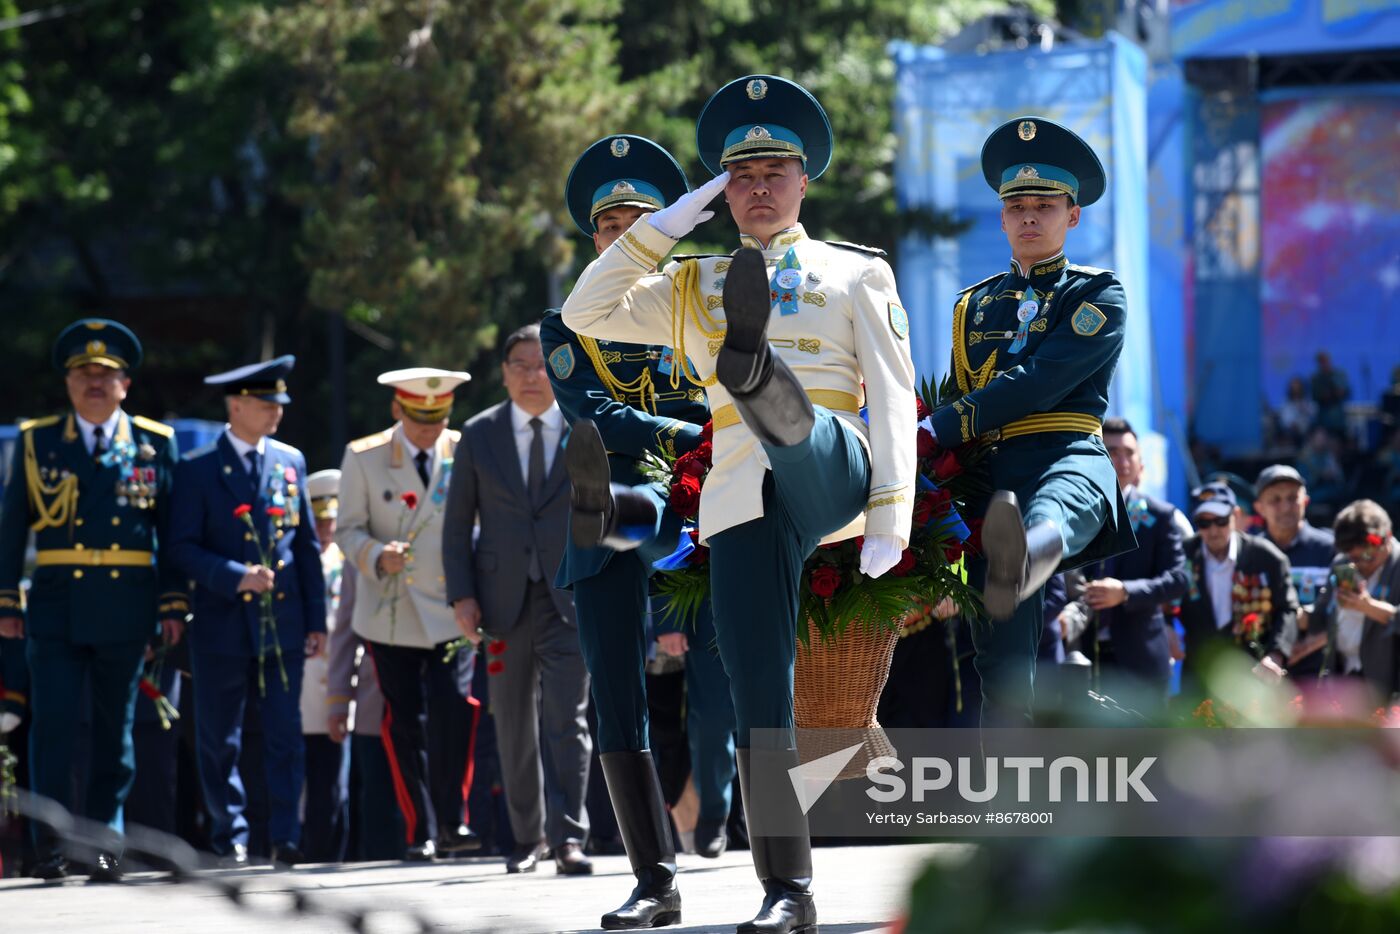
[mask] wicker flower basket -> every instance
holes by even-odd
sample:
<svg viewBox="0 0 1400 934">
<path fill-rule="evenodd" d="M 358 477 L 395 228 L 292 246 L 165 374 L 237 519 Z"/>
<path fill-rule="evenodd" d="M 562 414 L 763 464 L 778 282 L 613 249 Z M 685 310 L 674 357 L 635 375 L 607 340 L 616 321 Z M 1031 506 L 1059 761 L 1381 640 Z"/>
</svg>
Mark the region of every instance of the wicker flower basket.
<svg viewBox="0 0 1400 934">
<path fill-rule="evenodd" d="M 865 749 L 853 757 L 838 776 L 838 780 L 864 776 L 867 763 L 874 757 L 894 754 L 894 749 L 876 719 L 878 703 L 889 674 L 898 637 L 898 627 L 852 626 L 838 638 L 828 641 L 821 639 L 814 622 L 808 620 L 809 642 L 797 646 L 794 681 L 795 685 L 794 703 L 800 759 L 806 763 L 863 741 Z"/>
</svg>

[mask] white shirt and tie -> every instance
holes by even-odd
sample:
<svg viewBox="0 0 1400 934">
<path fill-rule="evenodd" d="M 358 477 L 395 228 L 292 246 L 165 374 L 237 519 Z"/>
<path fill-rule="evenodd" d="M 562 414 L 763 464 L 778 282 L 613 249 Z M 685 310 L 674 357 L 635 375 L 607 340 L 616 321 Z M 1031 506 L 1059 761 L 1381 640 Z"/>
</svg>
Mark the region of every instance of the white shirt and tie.
<svg viewBox="0 0 1400 934">
<path fill-rule="evenodd" d="M 106 450 L 110 447 L 120 419 L 121 412 L 118 408 L 107 420 L 100 424 L 92 423 L 79 416 L 76 421 L 87 451 L 92 455 L 97 455 L 99 439 L 101 450 Z"/>
<path fill-rule="evenodd" d="M 227 425 L 224 433 L 245 467 L 256 484 L 260 478 L 253 476 L 254 466 L 254 461 L 249 458 L 249 453 L 256 452 L 256 463 L 260 469 L 266 450 L 266 439 L 260 437 L 255 446 L 237 437 Z"/>
<path fill-rule="evenodd" d="M 1222 629 L 1233 624 L 1233 602 L 1232 598 L 1236 565 L 1239 550 L 1238 539 L 1235 534 L 1231 534 L 1225 559 L 1217 559 L 1208 548 L 1203 547 L 1206 579 L 1217 628 Z"/>
<path fill-rule="evenodd" d="M 541 424 L 540 430 L 543 450 L 542 474 L 539 479 L 541 483 L 549 473 L 565 427 L 564 417 L 557 403 L 538 416 L 532 416 L 518 405 L 511 402 L 511 420 L 521 474 L 528 491 L 530 483 L 530 453 L 534 437 L 533 419 L 537 418 Z"/>
<path fill-rule="evenodd" d="M 408 438 L 406 432 L 400 431 L 400 437 L 409 460 L 414 465 L 427 491 L 436 466 L 436 448 L 426 450 L 416 447 Z"/>
</svg>

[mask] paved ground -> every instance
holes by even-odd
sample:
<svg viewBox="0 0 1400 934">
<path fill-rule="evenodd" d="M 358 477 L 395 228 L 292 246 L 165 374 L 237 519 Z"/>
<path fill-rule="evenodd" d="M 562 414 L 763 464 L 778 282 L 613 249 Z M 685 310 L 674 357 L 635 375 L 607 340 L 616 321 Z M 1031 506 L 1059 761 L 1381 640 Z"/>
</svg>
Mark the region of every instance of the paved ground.
<svg viewBox="0 0 1400 934">
<path fill-rule="evenodd" d="M 620 904 L 633 885 L 625 857 L 595 857 L 595 875 L 587 878 L 556 878 L 551 864 L 533 875 L 506 876 L 499 859 L 465 860 L 422 866 L 398 863 L 309 866 L 286 872 L 257 869 L 208 875 L 246 879 L 256 890 L 246 900 L 252 911 L 241 910 L 208 887 L 194 884 L 172 885 L 153 875 L 133 876 L 122 886 L 92 886 L 79 879 L 53 884 L 20 879 L 0 881 L 0 930 L 8 934 L 138 934 L 188 932 L 227 934 L 263 931 L 347 931 L 348 925 L 330 918 L 288 920 L 292 889 L 308 891 L 317 904 L 350 910 L 366 907 L 417 911 L 431 920 L 433 931 L 566 932 L 597 930 L 598 916 Z M 909 879 L 931 857 L 956 855 L 960 845 L 904 845 L 816 849 L 815 856 L 818 903 L 823 934 L 852 934 L 878 931 L 898 914 Z M 715 861 L 682 855 L 683 923 L 668 932 L 733 931 L 736 924 L 751 917 L 762 898 L 747 851 L 735 851 Z M 415 928 L 399 917 L 373 916 L 366 931 L 407 932 Z"/>
</svg>

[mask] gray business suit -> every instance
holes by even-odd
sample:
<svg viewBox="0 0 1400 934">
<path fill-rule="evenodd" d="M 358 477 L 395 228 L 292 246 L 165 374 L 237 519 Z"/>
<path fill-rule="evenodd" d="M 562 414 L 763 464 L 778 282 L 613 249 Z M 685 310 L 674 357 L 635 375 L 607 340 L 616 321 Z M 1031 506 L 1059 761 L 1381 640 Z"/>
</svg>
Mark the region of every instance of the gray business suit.
<svg viewBox="0 0 1400 934">
<path fill-rule="evenodd" d="M 443 550 L 448 602 L 476 598 L 482 610 L 482 629 L 506 645 L 503 653 L 487 657 L 505 666 L 490 678 L 490 705 L 496 721 L 504 787 L 513 834 L 521 846 L 544 839 L 554 848 L 567 841 L 584 842 L 589 827 L 584 802 L 592 746 L 586 719 L 588 676 L 581 656 L 571 596 L 551 586 L 568 535 L 569 485 L 563 455 L 567 426 L 535 503 L 531 503 L 516 447 L 509 400 L 482 412 L 466 422 L 455 455 L 443 526 Z M 537 551 L 542 579 L 530 580 L 531 558 Z M 480 535 L 473 541 L 473 527 L 479 521 Z"/>
</svg>

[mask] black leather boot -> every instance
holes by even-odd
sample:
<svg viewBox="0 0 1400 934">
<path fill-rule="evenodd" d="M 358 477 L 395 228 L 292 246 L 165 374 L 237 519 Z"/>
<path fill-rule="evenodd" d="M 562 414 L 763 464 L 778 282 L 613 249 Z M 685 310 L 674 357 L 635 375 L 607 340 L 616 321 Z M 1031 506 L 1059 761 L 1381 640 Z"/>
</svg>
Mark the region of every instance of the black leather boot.
<svg viewBox="0 0 1400 934">
<path fill-rule="evenodd" d="M 1017 497 L 1009 490 L 994 493 L 987 510 L 982 532 L 983 549 L 988 561 L 983 603 L 993 621 L 1009 619 L 1019 604 L 1033 594 L 1053 575 L 1063 556 L 1063 538 L 1057 525 L 1049 521 L 1038 522 L 1029 529 L 1025 528 Z"/>
<path fill-rule="evenodd" d="M 694 844 L 696 853 L 702 857 L 711 859 L 718 858 L 728 849 L 729 840 L 726 827 L 727 821 L 718 821 L 706 820 L 702 818 L 698 820 L 694 833 Z"/>
<path fill-rule="evenodd" d="M 634 549 L 644 542 L 655 528 L 657 517 L 655 502 L 625 485 L 612 484 L 607 452 L 596 425 L 591 420 L 581 420 L 573 424 L 565 451 L 565 463 L 571 482 L 571 533 L 575 544 L 581 547 L 606 546 L 618 551 Z"/>
<path fill-rule="evenodd" d="M 651 754 L 648 750 L 601 753 L 599 757 L 620 832 L 637 884 L 626 902 L 616 910 L 602 916 L 601 926 L 605 931 L 661 927 L 681 923 L 681 898 L 675 883 L 676 857 L 664 798 Z"/>
<path fill-rule="evenodd" d="M 726 335 L 716 363 L 717 380 L 729 391 L 744 423 L 762 443 L 777 447 L 791 447 L 810 437 L 815 419 L 813 407 L 803 387 L 785 363 L 771 352 L 766 336 L 772 303 L 765 262 L 761 251 L 745 248 L 735 252 L 722 290 L 726 320 Z"/>
<path fill-rule="evenodd" d="M 755 766 L 779 774 L 799 764 L 797 750 L 763 751 L 740 748 L 737 752 L 738 775 L 746 814 L 750 815 L 750 844 L 756 872 L 766 894 L 757 915 L 737 927 L 737 934 L 794 934 L 817 931 L 817 914 L 811 889 L 812 869 L 810 836 L 806 832 L 806 821 L 795 795 L 784 795 L 781 802 L 764 801 L 761 816 L 753 816 L 752 770 Z M 791 830 L 800 825 L 804 832 L 800 835 L 775 836 L 764 832 L 776 829 Z"/>
</svg>

